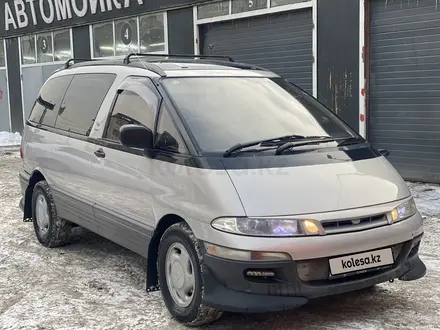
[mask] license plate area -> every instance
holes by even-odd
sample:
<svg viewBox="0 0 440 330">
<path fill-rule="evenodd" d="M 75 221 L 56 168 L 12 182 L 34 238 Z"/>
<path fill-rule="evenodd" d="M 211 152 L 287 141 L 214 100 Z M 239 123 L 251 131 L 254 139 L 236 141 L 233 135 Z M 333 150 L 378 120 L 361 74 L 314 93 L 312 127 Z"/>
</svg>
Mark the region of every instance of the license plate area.
<svg viewBox="0 0 440 330">
<path fill-rule="evenodd" d="M 359 272 L 372 269 L 376 269 L 392 265 L 394 262 L 393 253 L 391 248 L 384 249 L 361 253 L 335 258 L 329 259 L 330 272 L 332 276 L 342 275 L 342 274 Z"/>
</svg>

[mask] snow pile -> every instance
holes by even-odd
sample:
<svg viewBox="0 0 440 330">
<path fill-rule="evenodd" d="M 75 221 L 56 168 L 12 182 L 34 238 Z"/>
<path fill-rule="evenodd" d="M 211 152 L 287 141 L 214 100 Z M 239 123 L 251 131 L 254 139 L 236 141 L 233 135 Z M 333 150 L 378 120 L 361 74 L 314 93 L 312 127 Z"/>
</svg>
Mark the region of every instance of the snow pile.
<svg viewBox="0 0 440 330">
<path fill-rule="evenodd" d="M 18 132 L 14 133 L 6 132 L 1 132 L 0 130 L 0 147 L 17 146 L 19 146 L 21 142 L 21 136 Z"/>
</svg>

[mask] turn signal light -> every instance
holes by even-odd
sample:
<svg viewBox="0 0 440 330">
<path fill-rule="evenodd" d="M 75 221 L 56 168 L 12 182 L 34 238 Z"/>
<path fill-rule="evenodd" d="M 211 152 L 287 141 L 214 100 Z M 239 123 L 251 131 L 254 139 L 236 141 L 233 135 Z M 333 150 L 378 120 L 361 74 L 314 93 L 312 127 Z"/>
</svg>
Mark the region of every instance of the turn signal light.
<svg viewBox="0 0 440 330">
<path fill-rule="evenodd" d="M 304 226 L 308 233 L 313 234 L 315 234 L 319 232 L 319 229 L 317 225 L 313 222 L 309 220 L 304 220 L 306 221 L 303 221 Z"/>
<path fill-rule="evenodd" d="M 398 221 L 399 217 L 398 211 L 397 209 L 393 209 L 391 213 L 392 218 L 393 222 L 396 221 Z"/>
</svg>

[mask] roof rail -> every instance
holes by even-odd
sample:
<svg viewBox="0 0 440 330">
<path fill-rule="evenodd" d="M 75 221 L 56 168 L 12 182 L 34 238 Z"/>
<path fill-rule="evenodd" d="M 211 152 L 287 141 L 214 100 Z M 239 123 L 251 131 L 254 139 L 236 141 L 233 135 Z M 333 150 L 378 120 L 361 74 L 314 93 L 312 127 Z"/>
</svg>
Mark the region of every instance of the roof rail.
<svg viewBox="0 0 440 330">
<path fill-rule="evenodd" d="M 268 69 L 256 65 L 250 64 L 236 62 L 232 62 L 234 63 L 223 63 L 222 65 L 235 68 L 249 70 L 255 70 L 268 71 Z"/>
<path fill-rule="evenodd" d="M 70 67 L 72 62 L 73 65 L 74 63 L 75 62 L 81 62 L 94 61 L 94 59 L 88 58 L 72 58 L 70 59 L 65 63 L 64 68 L 66 69 Z"/>
<path fill-rule="evenodd" d="M 70 58 L 64 65 L 64 70 L 70 67 L 76 62 L 95 62 L 93 63 L 86 63 L 81 66 L 94 65 L 126 65 L 126 62 L 121 60 L 109 60 L 101 59 L 81 58 Z M 152 63 L 144 62 L 138 62 L 140 63 L 133 64 L 138 67 L 149 70 L 161 76 L 161 77 L 165 77 L 166 73 L 158 66 Z"/>
<path fill-rule="evenodd" d="M 132 63 L 138 67 L 145 69 L 146 69 L 155 73 L 162 77 L 166 77 L 167 75 L 165 71 L 157 65 L 150 63 L 141 62 L 139 63 Z"/>
<path fill-rule="evenodd" d="M 180 58 L 201 59 L 205 58 L 210 59 L 214 59 L 225 60 L 230 62 L 234 62 L 233 58 L 229 56 L 215 55 L 202 55 L 172 54 L 160 54 L 154 53 L 156 54 L 144 53 L 130 53 L 125 57 L 124 62 L 125 64 L 129 64 L 130 62 L 131 57 L 166 57 L 164 58 L 168 59 L 171 57 L 176 58 Z"/>
</svg>

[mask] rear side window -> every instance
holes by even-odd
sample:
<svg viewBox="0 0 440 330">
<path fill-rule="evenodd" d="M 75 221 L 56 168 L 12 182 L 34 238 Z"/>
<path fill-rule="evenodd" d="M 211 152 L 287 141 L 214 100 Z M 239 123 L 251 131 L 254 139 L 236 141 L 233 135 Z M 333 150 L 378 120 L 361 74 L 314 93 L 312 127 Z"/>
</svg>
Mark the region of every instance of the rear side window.
<svg viewBox="0 0 440 330">
<path fill-rule="evenodd" d="M 34 104 L 34 105 L 28 120 L 36 124 L 42 124 L 46 126 L 53 127 L 55 124 L 56 116 L 57 116 L 60 105 L 68 87 L 74 75 L 70 75 L 66 76 L 56 77 L 49 80 L 40 91 L 40 94 Z"/>
<path fill-rule="evenodd" d="M 157 110 L 160 103 L 160 98 L 154 88 L 154 86 L 150 86 L 150 84 L 141 83 L 137 84 L 134 84 L 121 91 L 117 97 L 114 107 L 110 116 L 104 138 L 118 142 L 120 141 L 119 136 L 119 130 L 121 126 L 129 124 L 142 125 L 153 131 Z"/>
<path fill-rule="evenodd" d="M 87 136 L 90 132 L 97 114 L 104 99 L 108 91 L 117 76 L 113 74 L 107 74 L 95 73 L 93 74 L 83 74 L 75 75 L 68 89 L 60 108 L 58 116 L 56 120 L 55 127 L 61 130 Z"/>
</svg>

